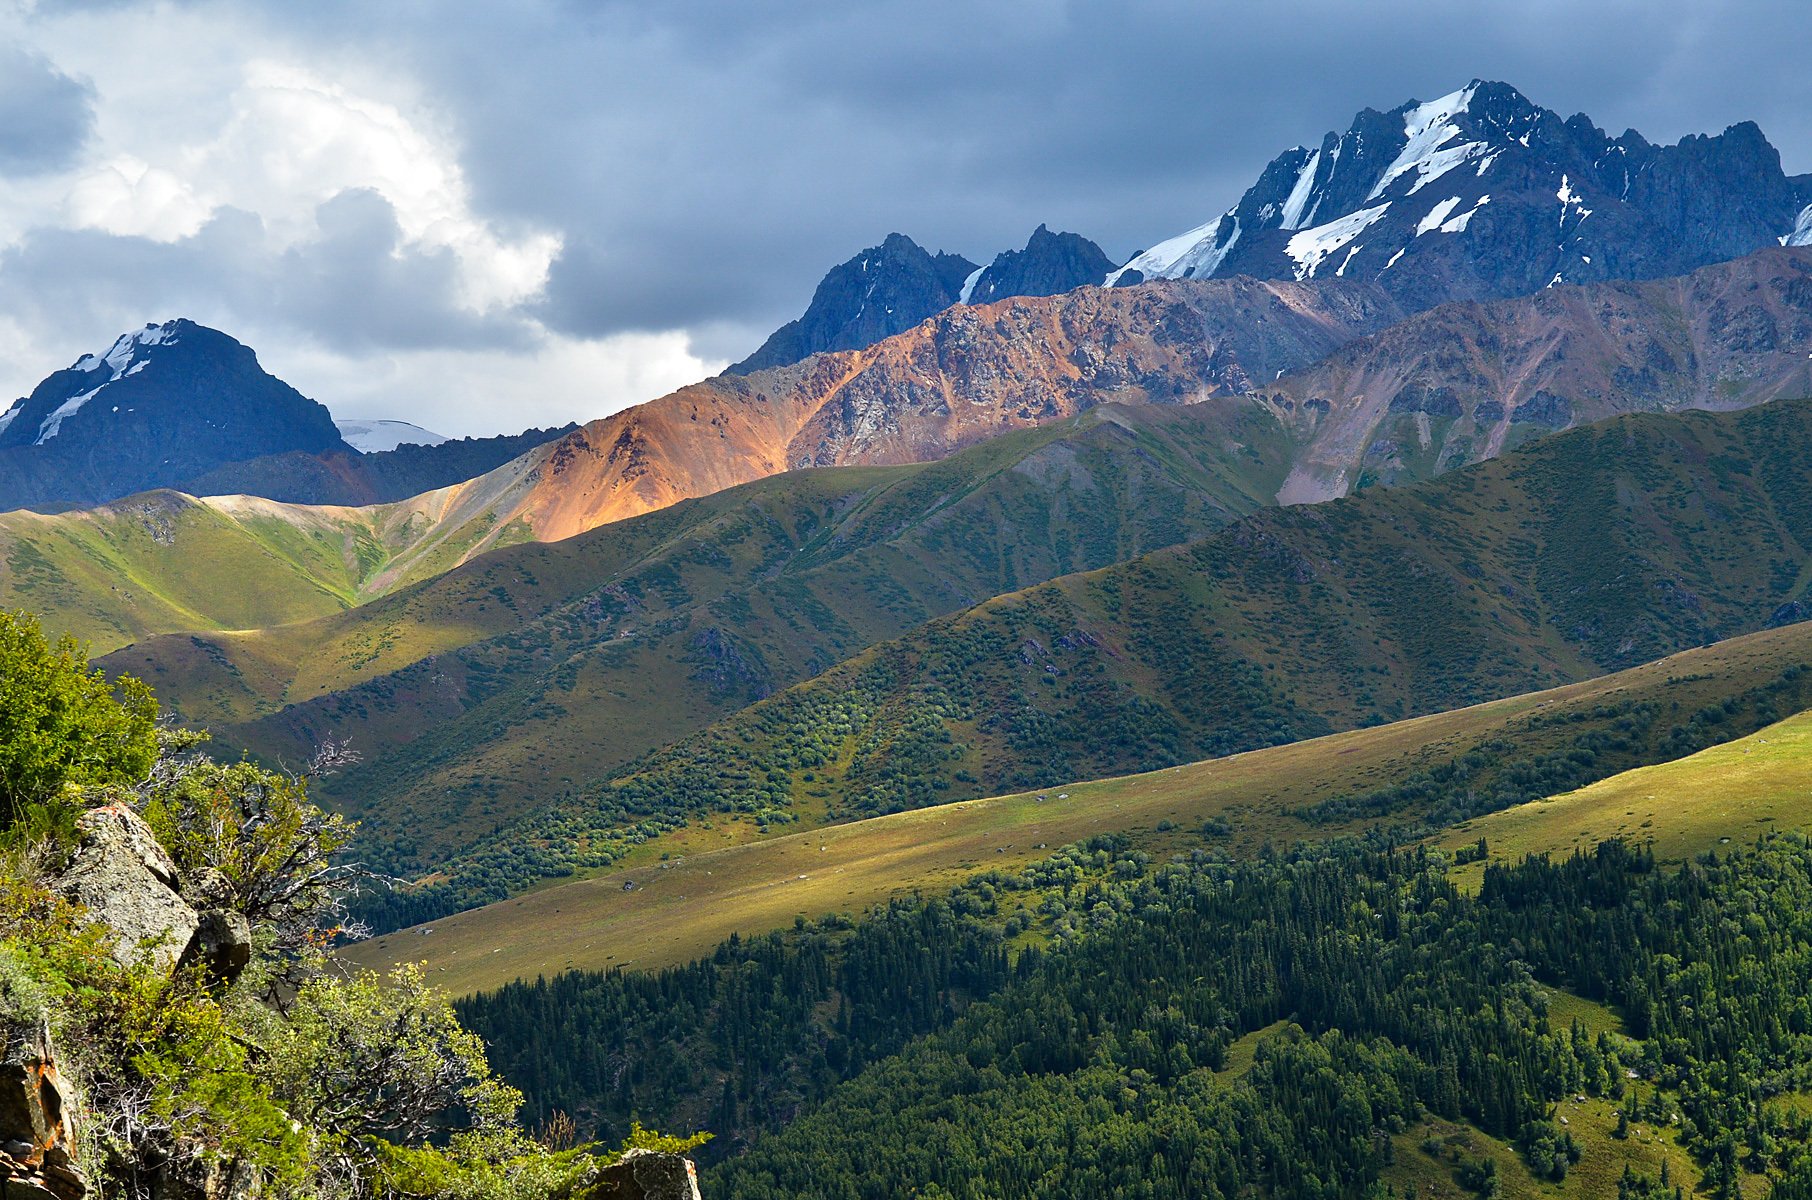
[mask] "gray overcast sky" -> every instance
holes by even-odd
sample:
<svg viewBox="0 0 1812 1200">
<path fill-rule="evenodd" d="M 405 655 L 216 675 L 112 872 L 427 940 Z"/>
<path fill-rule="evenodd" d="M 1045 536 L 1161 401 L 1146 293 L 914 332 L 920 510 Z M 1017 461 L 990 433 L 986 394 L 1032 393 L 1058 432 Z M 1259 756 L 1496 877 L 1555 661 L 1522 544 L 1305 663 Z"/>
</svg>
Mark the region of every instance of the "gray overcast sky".
<svg viewBox="0 0 1812 1200">
<path fill-rule="evenodd" d="M 130 326 L 182 314 L 222 328 L 257 349 L 266 366 L 345 416 L 400 416 L 457 436 L 602 415 L 712 372 L 802 309 L 823 270 L 895 230 L 979 261 L 1021 243 L 1039 221 L 1090 236 L 1117 258 L 1205 220 L 1229 206 L 1276 152 L 1347 125 L 1356 110 L 1439 96 L 1477 77 L 1507 80 L 1542 105 L 1660 141 L 1757 120 L 1794 173 L 1812 171 L 1812 5 L 1802 0 L 1525 1 L 1520 3 L 1298 0 L 1209 4 L 1024 0 L 641 0 L 631 3 L 314 0 L 310 3 L 0 0 L 0 394 L 9 398 Z"/>
</svg>

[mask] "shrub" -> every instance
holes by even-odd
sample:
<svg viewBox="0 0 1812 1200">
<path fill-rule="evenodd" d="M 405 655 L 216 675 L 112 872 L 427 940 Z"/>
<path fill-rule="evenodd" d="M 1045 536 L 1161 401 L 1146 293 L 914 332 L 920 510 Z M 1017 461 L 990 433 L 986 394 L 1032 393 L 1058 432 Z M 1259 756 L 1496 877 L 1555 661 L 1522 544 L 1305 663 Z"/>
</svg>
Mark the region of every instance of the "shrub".
<svg viewBox="0 0 1812 1200">
<path fill-rule="evenodd" d="M 127 676 L 110 685 L 101 671 L 88 669 L 85 647 L 67 635 L 51 643 L 34 617 L 0 611 L 0 818 L 11 828 L 35 810 L 56 805 L 69 786 L 134 783 L 148 772 L 157 755 L 156 707 L 148 686 Z"/>
</svg>

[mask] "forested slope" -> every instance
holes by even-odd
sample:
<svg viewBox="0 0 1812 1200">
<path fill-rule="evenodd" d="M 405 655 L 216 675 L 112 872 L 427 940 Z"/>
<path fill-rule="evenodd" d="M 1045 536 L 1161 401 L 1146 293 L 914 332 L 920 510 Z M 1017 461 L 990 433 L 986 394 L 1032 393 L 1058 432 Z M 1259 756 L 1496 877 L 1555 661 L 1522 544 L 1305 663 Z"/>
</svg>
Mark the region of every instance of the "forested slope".
<svg viewBox="0 0 1812 1200">
<path fill-rule="evenodd" d="M 745 1152 L 713 1171 L 706 1184 L 731 1197 L 892 1197 L 905 1179 L 928 1195 L 1097 1196 L 1367 1195 L 1372 1184 L 1401 1178 L 1399 1135 L 1430 1116 L 1518 1149 L 1512 1194 L 1577 1173 L 1637 1195 L 1670 1195 L 1673 1183 L 1731 1197 L 1773 1178 L 1804 1188 L 1809 1125 L 1798 1100 L 1808 1055 L 1805 988 L 1812 983 L 1812 853 L 1803 837 L 1778 836 L 1722 860 L 1663 869 L 1639 849 L 1612 842 L 1574 859 L 1491 868 L 1477 897 L 1456 890 L 1439 855 L 1339 846 L 1233 862 L 1205 852 L 1161 866 L 1100 841 L 1013 876 L 983 877 L 944 900 L 897 905 L 846 932 L 834 922 L 723 949 L 697 966 L 653 976 L 575 975 L 511 987 L 462 1005 L 463 1016 L 508 1051 L 502 1067 L 544 1112 L 562 1106 L 610 1129 L 634 1113 L 705 1114 Z M 1620 1108 L 1623 1137 L 1575 1137 L 1559 1106 Z M 1478 1186 L 1483 1160 L 1441 1155 L 1420 1166 Z M 1576 997 L 1613 1006 L 1629 1036 L 1586 1027 Z"/>
<path fill-rule="evenodd" d="M 1200 542 L 1007 595 L 920 628 L 689 738 L 492 839 L 485 853 L 517 856 L 557 828 L 562 847 L 637 825 L 721 810 L 833 820 L 1164 766 L 1450 708 L 1581 679 L 1805 615 L 1812 582 L 1812 493 L 1804 447 L 1812 444 L 1812 402 L 1790 401 L 1739 413 L 1625 417 L 1542 440 L 1502 458 L 1430 482 L 1313 506 L 1259 512 Z"/>
</svg>

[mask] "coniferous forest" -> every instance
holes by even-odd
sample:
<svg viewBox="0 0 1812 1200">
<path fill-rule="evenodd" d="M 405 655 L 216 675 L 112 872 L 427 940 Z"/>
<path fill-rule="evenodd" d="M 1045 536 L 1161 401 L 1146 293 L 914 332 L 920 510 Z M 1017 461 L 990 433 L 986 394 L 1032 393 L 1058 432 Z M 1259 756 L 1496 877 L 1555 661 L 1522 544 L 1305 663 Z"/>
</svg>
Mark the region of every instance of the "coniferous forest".
<svg viewBox="0 0 1812 1200">
<path fill-rule="evenodd" d="M 1799 1098 L 1812 1082 L 1812 843 L 1783 834 L 1678 868 L 1660 867 L 1644 849 L 1612 841 L 1569 859 L 1489 867 L 1476 896 L 1455 889 L 1442 857 L 1421 849 L 1338 845 L 1236 863 L 1205 853 L 1157 865 L 1107 844 L 1076 848 L 1018 879 L 981 880 L 943 899 L 895 904 L 848 929 L 835 922 L 723 947 L 707 961 L 657 975 L 574 975 L 512 986 L 461 1005 L 462 1016 L 501 1050 L 498 1065 L 543 1111 L 573 1110 L 604 1126 L 700 1116 L 744 1151 L 711 1171 L 713 1194 L 742 1197 L 897 1195 L 899 1179 L 924 1180 L 924 1196 L 1348 1196 L 1381 1194 L 1399 1134 L 1425 1114 L 1467 1123 L 1514 1146 L 1536 1178 L 1563 1179 L 1586 1152 L 1554 1114 L 1561 1100 L 1583 1094 L 1617 1102 L 1627 1121 L 1670 1128 L 1709 1196 L 1737 1196 L 1745 1177 L 1766 1174 L 1789 1197 L 1812 1187 L 1811 1125 Z M 1623 1015 L 1616 1035 L 1554 1018 L 1555 995 L 1595 1000 Z M 1254 1042 L 1238 1072 L 1224 1070 L 1241 1039 Z"/>
</svg>

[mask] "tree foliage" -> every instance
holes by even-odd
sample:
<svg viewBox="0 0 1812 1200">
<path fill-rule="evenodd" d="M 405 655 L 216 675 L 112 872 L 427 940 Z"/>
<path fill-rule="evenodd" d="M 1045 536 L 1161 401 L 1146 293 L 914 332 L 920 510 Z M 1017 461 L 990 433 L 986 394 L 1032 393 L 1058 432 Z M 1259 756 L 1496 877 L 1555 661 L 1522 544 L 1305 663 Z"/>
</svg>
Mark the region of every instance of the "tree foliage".
<svg viewBox="0 0 1812 1200">
<path fill-rule="evenodd" d="M 100 670 L 89 670 L 85 648 L 68 635 L 51 642 L 30 615 L 0 611 L 0 820 L 12 825 L 34 807 L 56 802 L 69 785 L 130 784 L 143 777 L 157 757 L 156 707 L 148 687 L 128 677 L 110 684 Z"/>
<path fill-rule="evenodd" d="M 0 761 L 11 844 L 0 850 L 0 1026 L 46 1025 L 84 1104 L 74 1150 L 102 1196 L 161 1196 L 221 1162 L 255 1174 L 266 1194 L 299 1200 L 437 1196 L 470 1200 L 551 1200 L 583 1194 L 607 1159 L 581 1145 L 555 1153 L 529 1138 L 515 1120 L 521 1096 L 491 1074 L 482 1040 L 463 1029 L 447 1000 L 428 987 L 419 969 L 405 968 L 389 979 L 328 976 L 322 951 L 340 927 L 344 889 L 359 873 L 335 861 L 352 828 L 308 801 L 308 778 L 345 759 L 336 746 L 300 776 L 208 760 L 192 752 L 203 736 L 160 728 L 150 690 L 127 678 L 109 686 L 68 639 L 51 646 L 30 619 L 0 615 Z M 20 822 L 36 808 L 72 815 L 86 802 L 135 804 L 179 868 L 189 900 L 242 915 L 254 933 L 254 962 L 235 983 L 198 964 L 170 969 L 120 950 L 115 933 L 47 885 L 69 852 L 66 820 Z M 638 1130 L 641 1144 L 668 1143 Z"/>
</svg>

